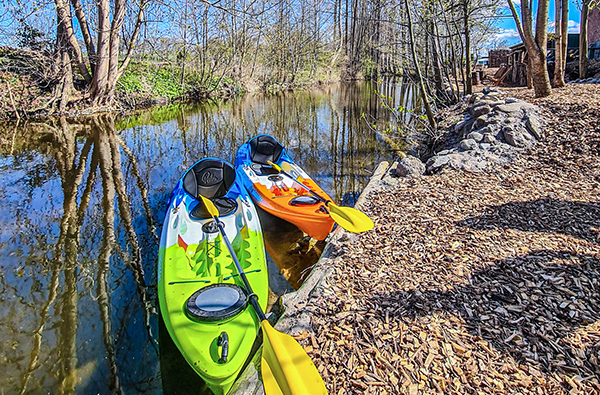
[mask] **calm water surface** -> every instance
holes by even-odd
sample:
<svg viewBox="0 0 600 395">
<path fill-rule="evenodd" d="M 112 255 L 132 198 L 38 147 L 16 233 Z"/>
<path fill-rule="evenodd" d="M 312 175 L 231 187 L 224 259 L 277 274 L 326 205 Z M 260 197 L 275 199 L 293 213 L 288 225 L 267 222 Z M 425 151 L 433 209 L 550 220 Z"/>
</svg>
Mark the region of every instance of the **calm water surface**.
<svg viewBox="0 0 600 395">
<path fill-rule="evenodd" d="M 158 240 L 170 191 L 185 169 L 202 157 L 213 156 L 232 161 L 237 148 L 250 137 L 265 132 L 274 135 L 288 150 L 290 155 L 338 202 L 352 205 L 379 161 L 390 159 L 390 150 L 365 123 L 363 113 L 385 123 L 390 117 L 379 107 L 373 84 L 359 83 L 330 87 L 311 92 L 289 93 L 271 97 L 251 96 L 218 105 L 169 106 L 124 119 L 108 115 L 77 122 L 65 120 L 0 127 L 0 310 L 0 386 L 3 394 L 75 393 L 79 394 L 136 393 L 203 393 L 202 384 L 190 370 L 167 336 L 157 314 L 156 279 Z M 299 240 L 302 234 L 292 226 L 267 215 L 263 220 L 268 251 L 289 282 L 285 281 L 276 266 L 271 262 L 273 291 L 278 294 L 289 291 L 300 284 L 307 268 L 318 258 L 319 246 L 306 255 Z M 395 101 L 405 102 L 411 91 L 392 84 L 378 87 Z"/>
</svg>

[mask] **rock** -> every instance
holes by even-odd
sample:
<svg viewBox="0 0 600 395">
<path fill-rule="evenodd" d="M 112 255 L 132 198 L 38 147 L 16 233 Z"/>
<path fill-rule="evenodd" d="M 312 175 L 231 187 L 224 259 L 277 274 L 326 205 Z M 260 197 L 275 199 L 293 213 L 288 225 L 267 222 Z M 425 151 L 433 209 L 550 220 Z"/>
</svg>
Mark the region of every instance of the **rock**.
<svg viewBox="0 0 600 395">
<path fill-rule="evenodd" d="M 525 125 L 527 129 L 531 134 L 533 136 L 538 140 L 541 140 L 541 135 L 542 135 L 540 123 L 536 115 L 530 114 L 527 115 L 527 116 Z"/>
<path fill-rule="evenodd" d="M 422 175 L 425 171 L 425 165 L 422 161 L 417 158 L 413 156 L 407 155 L 398 164 L 395 172 L 397 176 L 402 177 L 418 177 Z"/>
<path fill-rule="evenodd" d="M 476 118 L 473 123 L 471 127 L 471 131 L 475 131 L 485 126 L 487 126 L 487 117 L 486 117 L 482 115 L 482 116 Z"/>
<path fill-rule="evenodd" d="M 472 107 L 471 109 L 471 113 L 473 117 L 477 118 L 490 112 L 491 112 L 491 108 L 490 106 L 486 104 L 481 104 L 483 105 L 477 105 Z"/>
<path fill-rule="evenodd" d="M 485 95 L 483 94 L 479 92 L 478 92 L 469 96 L 467 100 L 469 104 L 473 104 L 474 103 L 480 99 Z"/>
<path fill-rule="evenodd" d="M 512 102 L 514 103 L 505 104 L 496 106 L 496 110 L 499 111 L 512 115 L 517 115 L 517 113 L 521 112 L 527 109 L 534 109 L 534 106 L 528 103 L 522 102 Z"/>
<path fill-rule="evenodd" d="M 477 142 L 473 139 L 466 139 L 462 141 L 461 141 L 459 145 L 459 148 L 465 151 L 476 149 L 478 145 Z"/>
<path fill-rule="evenodd" d="M 478 130 L 477 132 L 483 135 L 484 134 L 488 133 L 492 133 L 492 128 L 488 125 Z"/>
<path fill-rule="evenodd" d="M 518 102 L 519 100 L 515 98 L 510 97 L 505 99 L 505 104 L 509 104 Z"/>
<path fill-rule="evenodd" d="M 529 139 L 525 136 L 529 134 L 528 133 L 512 127 L 510 126 L 505 126 L 502 130 L 505 142 L 512 146 L 521 148 L 526 147 L 530 147 L 532 144 L 532 139 L 530 135 L 529 135 Z"/>
<path fill-rule="evenodd" d="M 497 96 L 492 94 L 487 94 L 489 95 L 485 95 L 482 99 L 483 101 L 487 101 L 489 105 L 490 104 L 495 102 L 499 102 L 500 100 Z"/>
<path fill-rule="evenodd" d="M 479 146 L 482 149 L 486 150 L 490 149 L 491 145 L 492 144 L 486 143 L 480 143 Z"/>
<path fill-rule="evenodd" d="M 435 156 L 429 159 L 426 164 L 426 171 L 429 175 L 430 174 L 434 173 L 440 170 L 448 164 L 449 160 L 449 156 L 448 155 L 444 155 L 442 156 Z"/>
<path fill-rule="evenodd" d="M 490 143 L 490 144 L 496 141 L 495 137 L 493 135 L 489 133 L 485 133 L 483 136 L 482 141 L 484 143 Z"/>
<path fill-rule="evenodd" d="M 476 141 L 478 144 L 483 139 L 483 135 L 481 133 L 477 132 L 472 132 L 468 134 L 467 139 L 472 139 Z"/>
<path fill-rule="evenodd" d="M 451 152 L 449 151 L 451 150 L 443 150 L 438 153 L 436 154 L 439 155 L 446 155 Z"/>
<path fill-rule="evenodd" d="M 454 125 L 454 133 L 459 134 L 461 133 L 461 131 L 464 127 L 466 123 L 466 120 L 462 120 L 464 121 L 459 122 Z"/>
</svg>

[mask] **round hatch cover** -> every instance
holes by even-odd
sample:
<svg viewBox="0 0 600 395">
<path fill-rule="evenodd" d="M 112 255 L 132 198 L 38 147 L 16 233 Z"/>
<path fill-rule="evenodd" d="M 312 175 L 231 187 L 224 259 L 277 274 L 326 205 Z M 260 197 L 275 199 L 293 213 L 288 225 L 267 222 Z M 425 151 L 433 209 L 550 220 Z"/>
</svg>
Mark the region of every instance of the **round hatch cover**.
<svg viewBox="0 0 600 395">
<path fill-rule="evenodd" d="M 319 201 L 316 197 L 305 195 L 301 195 L 303 196 L 298 196 L 290 200 L 289 204 L 293 206 L 305 206 L 314 205 L 320 202 Z"/>
<path fill-rule="evenodd" d="M 246 296 L 241 287 L 234 284 L 214 284 L 198 290 L 191 295 L 186 304 L 186 309 L 189 316 L 194 320 L 208 322 L 225 320 L 238 314 L 245 308 L 246 302 Z"/>
</svg>

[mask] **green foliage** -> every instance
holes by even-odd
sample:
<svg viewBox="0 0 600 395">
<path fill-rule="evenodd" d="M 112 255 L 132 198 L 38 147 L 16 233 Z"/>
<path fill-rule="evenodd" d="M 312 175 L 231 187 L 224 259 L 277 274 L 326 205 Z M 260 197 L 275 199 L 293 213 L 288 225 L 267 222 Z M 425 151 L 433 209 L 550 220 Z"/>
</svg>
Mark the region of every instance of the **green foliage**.
<svg viewBox="0 0 600 395">
<path fill-rule="evenodd" d="M 371 77 L 374 75 L 374 71 L 377 69 L 377 65 L 371 58 L 367 56 L 363 61 L 362 64 L 362 70 L 365 77 Z"/>
<path fill-rule="evenodd" d="M 183 82 L 181 77 L 184 71 L 179 65 L 161 63 L 145 61 L 141 62 L 133 62 L 122 75 L 117 86 L 118 91 L 128 97 L 144 97 L 149 99 L 162 98 L 173 100 L 191 97 L 194 98 L 238 94 L 242 92 L 241 84 L 229 77 L 205 76 L 199 70 L 185 69 Z"/>
</svg>

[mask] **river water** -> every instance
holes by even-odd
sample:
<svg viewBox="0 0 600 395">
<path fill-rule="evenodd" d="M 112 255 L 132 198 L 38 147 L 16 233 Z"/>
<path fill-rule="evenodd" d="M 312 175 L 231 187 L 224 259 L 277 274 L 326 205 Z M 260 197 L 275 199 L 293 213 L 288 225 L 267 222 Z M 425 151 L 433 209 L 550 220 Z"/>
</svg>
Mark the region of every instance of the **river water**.
<svg viewBox="0 0 600 395">
<path fill-rule="evenodd" d="M 308 92 L 290 92 L 274 96 L 248 95 L 240 99 L 218 104 L 178 105 L 156 108 L 124 119 L 111 114 L 75 121 L 66 119 L 0 126 L 0 361 L 2 394 L 75 393 L 79 394 L 136 393 L 204 393 L 203 386 L 174 347 L 157 314 L 156 277 L 158 240 L 170 191 L 183 172 L 197 160 L 210 155 L 232 161 L 240 144 L 258 133 L 270 133 L 286 147 L 289 153 L 337 203 L 352 205 L 379 161 L 393 159 L 389 148 L 365 122 L 385 126 L 390 114 L 381 107 L 378 89 L 394 103 L 411 106 L 412 88 L 395 84 L 353 83 L 326 87 Z M 301 240 L 302 233 L 287 223 L 267 215 L 261 217 L 265 231 L 273 298 L 300 285 L 323 245 L 308 251 Z"/>
</svg>

